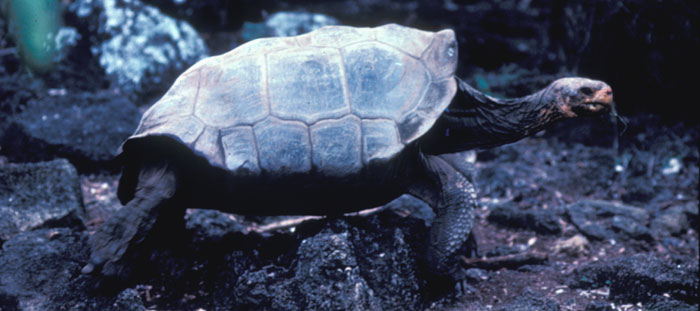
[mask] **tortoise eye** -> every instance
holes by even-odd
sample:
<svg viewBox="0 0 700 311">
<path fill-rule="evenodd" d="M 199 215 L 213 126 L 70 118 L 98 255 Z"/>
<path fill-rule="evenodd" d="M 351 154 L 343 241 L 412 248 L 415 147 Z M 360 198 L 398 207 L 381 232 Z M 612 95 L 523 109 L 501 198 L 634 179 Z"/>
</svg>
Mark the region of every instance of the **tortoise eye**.
<svg viewBox="0 0 700 311">
<path fill-rule="evenodd" d="M 579 90 L 581 93 L 587 96 L 590 96 L 594 94 L 593 89 L 592 89 L 589 87 L 581 87 Z"/>
<path fill-rule="evenodd" d="M 449 58 L 453 57 L 457 52 L 457 43 L 456 41 L 452 41 L 447 47 L 446 53 L 448 57 Z"/>
</svg>

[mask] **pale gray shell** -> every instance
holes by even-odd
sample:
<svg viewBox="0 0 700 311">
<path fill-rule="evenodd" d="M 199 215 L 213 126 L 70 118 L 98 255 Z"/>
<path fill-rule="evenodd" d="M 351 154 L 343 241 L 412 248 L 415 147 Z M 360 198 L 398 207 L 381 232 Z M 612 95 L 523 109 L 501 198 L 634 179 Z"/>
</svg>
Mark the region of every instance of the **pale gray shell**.
<svg viewBox="0 0 700 311">
<path fill-rule="evenodd" d="M 375 28 L 356 28 L 344 26 L 330 26 L 296 37 L 258 39 L 245 44 L 225 54 L 200 61 L 180 76 L 166 94 L 145 113 L 139 127 L 130 139 L 158 134 L 172 135 L 208 159 L 210 163 L 238 173 L 257 174 L 263 170 L 273 174 L 318 172 L 335 176 L 343 176 L 357 172 L 370 162 L 389 159 L 427 131 L 450 102 L 457 90 L 453 76 L 456 66 L 456 44 L 452 30 L 445 30 L 435 33 L 390 24 Z M 437 46 L 439 42 L 448 42 L 447 47 Z"/>
</svg>

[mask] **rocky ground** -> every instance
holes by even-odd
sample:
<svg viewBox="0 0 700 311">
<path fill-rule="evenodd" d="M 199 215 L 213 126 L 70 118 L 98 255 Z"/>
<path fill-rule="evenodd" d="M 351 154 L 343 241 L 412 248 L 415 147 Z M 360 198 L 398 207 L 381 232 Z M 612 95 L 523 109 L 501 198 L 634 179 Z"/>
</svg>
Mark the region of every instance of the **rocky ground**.
<svg viewBox="0 0 700 311">
<path fill-rule="evenodd" d="M 245 1 L 244 9 L 217 1 L 75 0 L 57 4 L 63 24 L 57 34 L 50 68 L 27 52 L 19 22 L 22 1 L 0 1 L 0 285 L 0 310 L 401 310 L 698 310 L 698 144 L 700 129 L 696 119 L 684 112 L 682 87 L 690 83 L 683 71 L 685 47 L 697 48 L 697 34 L 685 28 L 699 12 L 696 7 L 674 0 L 661 7 L 629 1 L 601 2 L 589 9 L 574 0 L 561 8 L 546 1 L 446 2 L 436 7 L 433 2 L 333 1 L 329 4 L 305 3 L 303 9 L 328 15 L 300 14 L 298 4 Z M 86 240 L 120 205 L 115 196 L 119 170 L 110 160 L 119 143 L 133 131 L 142 113 L 182 70 L 201 57 L 225 51 L 249 39 L 265 35 L 288 35 L 321 25 L 340 23 L 358 25 L 391 21 L 430 28 L 452 26 L 460 36 L 460 73 L 476 86 L 499 96 L 523 95 L 563 74 L 585 74 L 611 82 L 618 104 L 629 123 L 625 126 L 604 118 L 566 122 L 514 144 L 463 155 L 474 160 L 474 176 L 480 198 L 474 234 L 478 243 L 478 255 L 461 257 L 466 282 L 455 284 L 433 281 L 424 272 L 420 257 L 433 215 L 425 203 L 406 195 L 382 208 L 340 218 L 241 217 L 208 210 L 188 210 L 185 229 L 153 244 L 149 260 L 133 264 L 134 278 L 117 282 L 79 273 L 89 256 Z M 289 14 L 271 14 L 279 10 L 291 10 Z M 571 45 L 583 40 L 585 47 Z"/>
</svg>

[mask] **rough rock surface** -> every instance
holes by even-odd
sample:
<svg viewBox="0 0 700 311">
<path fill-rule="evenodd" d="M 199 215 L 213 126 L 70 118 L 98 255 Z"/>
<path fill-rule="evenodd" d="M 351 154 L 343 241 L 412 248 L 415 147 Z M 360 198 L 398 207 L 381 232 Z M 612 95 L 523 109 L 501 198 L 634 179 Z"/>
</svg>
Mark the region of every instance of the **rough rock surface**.
<svg viewBox="0 0 700 311">
<path fill-rule="evenodd" d="M 12 297 L 17 301 L 18 310 L 43 310 L 54 309 L 58 306 L 57 302 L 63 299 L 72 299 L 73 289 L 72 283 L 74 276 L 78 274 L 81 267 L 81 262 L 87 259 L 87 251 L 80 242 L 84 240 L 83 235 L 64 228 L 58 229 L 45 229 L 21 233 L 4 243 L 0 255 L 0 292 L 7 296 Z"/>
<path fill-rule="evenodd" d="M 87 236 L 82 232 L 77 232 L 67 228 L 55 228 L 53 229 L 42 229 L 19 233 L 3 244 L 0 253 L 0 309 L 28 311 L 39 310 L 73 310 L 78 311 L 101 310 L 116 311 L 145 310 L 140 295 L 133 289 L 128 288 L 119 293 L 108 290 L 100 291 L 95 280 L 79 273 L 88 258 Z"/>
<path fill-rule="evenodd" d="M 67 161 L 63 159 L 48 162 L 0 165 L 0 242 L 5 241 L 17 233 L 39 228 L 58 227 L 62 226 L 80 229 L 84 228 L 85 214 L 78 176 L 74 167 Z"/>
<path fill-rule="evenodd" d="M 420 303 L 419 284 L 413 247 L 407 243 L 402 229 L 376 228 L 387 221 L 386 216 L 397 216 L 390 211 L 366 218 L 353 218 L 331 221 L 317 234 L 301 241 L 298 247 L 296 264 L 288 268 L 277 266 L 266 266 L 261 269 L 246 271 L 237 282 L 236 291 L 237 303 L 240 308 L 259 309 L 262 305 L 272 309 L 301 310 L 309 309 L 316 310 L 419 310 Z"/>
<path fill-rule="evenodd" d="M 649 241 L 653 238 L 650 231 L 646 226 L 649 219 L 649 213 L 647 210 L 627 205 L 601 201 L 585 200 L 570 205 L 566 207 L 567 214 L 574 225 L 585 235 L 589 238 L 600 240 L 613 238 L 622 239 L 644 240 Z"/>
<path fill-rule="evenodd" d="M 698 206 L 695 204 L 689 203 L 684 205 L 676 205 L 672 206 L 667 209 L 662 211 L 651 220 L 650 228 L 655 235 L 661 237 L 681 235 L 689 229 L 694 228 L 698 228 Z"/>
<path fill-rule="evenodd" d="M 95 44 L 91 49 L 92 53 L 99 58 L 99 62 L 105 72 L 124 93 L 131 95 L 135 93 L 144 96 L 162 92 L 167 89 L 178 74 L 195 62 L 207 56 L 209 50 L 195 29 L 185 22 L 174 19 L 160 12 L 157 8 L 144 4 L 138 0 L 79 0 L 71 4 L 70 9 L 78 18 L 85 19 L 84 23 L 92 26 L 94 33 L 84 35 L 95 38 Z"/>
<path fill-rule="evenodd" d="M 526 288 L 516 298 L 500 307 L 494 310 L 501 311 L 510 311 L 514 310 L 521 311 L 559 311 L 561 306 L 555 301 L 542 297 L 543 295 L 532 289 Z"/>
<path fill-rule="evenodd" d="M 136 107 L 123 97 L 111 92 L 99 93 L 69 92 L 65 94 L 45 94 L 40 98 L 28 102 L 22 112 L 11 117 L 9 127 L 0 136 L 1 152 L 12 161 L 20 162 L 49 160 L 59 157 L 69 159 L 81 172 L 105 169 L 124 139 L 131 135 L 138 124 L 140 114 Z"/>
<path fill-rule="evenodd" d="M 529 229 L 542 234 L 560 234 L 562 231 L 558 216 L 550 211 L 543 211 L 539 210 L 531 211 L 521 211 L 513 208 L 503 207 L 493 207 L 488 217 L 490 221 L 506 226 L 517 228 Z"/>
<path fill-rule="evenodd" d="M 320 28 L 324 26 L 332 25 L 336 25 L 340 22 L 333 17 L 322 14 L 302 12 L 278 12 L 271 15 L 266 19 L 265 24 L 271 31 L 271 35 L 278 37 L 283 36 L 294 36 L 309 32 Z"/>
<path fill-rule="evenodd" d="M 225 214 L 215 210 L 193 210 L 186 215 L 185 220 L 187 230 L 191 232 L 194 243 L 220 243 L 225 241 L 229 241 L 247 233 L 247 228 L 229 214 Z"/>
<path fill-rule="evenodd" d="M 579 268 L 569 275 L 568 282 L 569 286 L 577 288 L 589 288 L 610 287 L 609 299 L 619 303 L 670 304 L 665 300 L 675 300 L 682 304 L 692 304 L 698 302 L 698 262 L 689 258 L 675 257 L 670 260 L 659 258 L 651 254 L 639 254 L 595 262 Z"/>
<path fill-rule="evenodd" d="M 311 238 L 305 240 L 300 244 L 298 253 L 299 260 L 295 270 L 295 276 L 298 280 L 298 289 L 302 296 L 302 305 L 309 309 L 338 310 L 375 310 L 380 309 L 380 302 L 378 298 L 361 275 L 359 265 L 347 233 L 340 234 L 322 233 Z"/>
</svg>

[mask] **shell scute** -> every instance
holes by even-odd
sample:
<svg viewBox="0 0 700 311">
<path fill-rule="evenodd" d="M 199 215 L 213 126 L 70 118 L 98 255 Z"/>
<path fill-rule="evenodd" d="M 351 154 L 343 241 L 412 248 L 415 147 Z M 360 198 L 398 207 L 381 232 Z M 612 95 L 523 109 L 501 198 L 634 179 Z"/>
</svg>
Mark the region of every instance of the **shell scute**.
<svg viewBox="0 0 700 311">
<path fill-rule="evenodd" d="M 269 98 L 272 114 L 280 118 L 298 120 L 310 124 L 322 119 L 336 118 L 348 113 L 350 109 L 346 101 L 341 72 L 341 60 L 339 52 L 335 49 L 300 49 L 281 53 L 273 53 L 268 56 Z"/>
<path fill-rule="evenodd" d="M 310 127 L 310 131 L 312 147 L 312 162 L 315 168 L 324 175 L 331 176 L 345 176 L 359 171 L 362 166 L 361 149 L 361 131 L 360 120 L 354 116 L 347 116 L 343 118 L 335 120 L 322 120 Z"/>
<path fill-rule="evenodd" d="M 201 80 L 197 100 L 197 104 L 194 110 L 196 116 L 210 126 L 227 127 L 243 124 L 250 125 L 265 118 L 269 113 L 266 101 L 264 79 L 263 80 L 264 57 L 245 57 L 231 64 L 202 66 L 200 70 Z"/>
<path fill-rule="evenodd" d="M 236 174 L 247 175 L 257 175 L 260 171 L 258 160 L 257 149 L 252 127 L 248 126 L 240 126 L 227 129 L 221 131 L 221 142 L 223 147 L 225 167 Z"/>
<path fill-rule="evenodd" d="M 411 109 L 420 101 L 426 87 L 429 83 L 430 77 L 422 63 L 393 48 L 374 42 L 349 46 L 343 49 L 345 69 L 350 100 L 353 112 L 363 118 L 386 118 L 396 120 L 406 111 Z"/>
<path fill-rule="evenodd" d="M 274 118 L 269 118 L 253 126 L 255 138 L 257 143 L 260 167 L 269 173 L 278 174 L 305 173 L 311 171 L 311 145 L 309 139 L 307 126 L 301 122 L 281 120 Z"/>
</svg>

